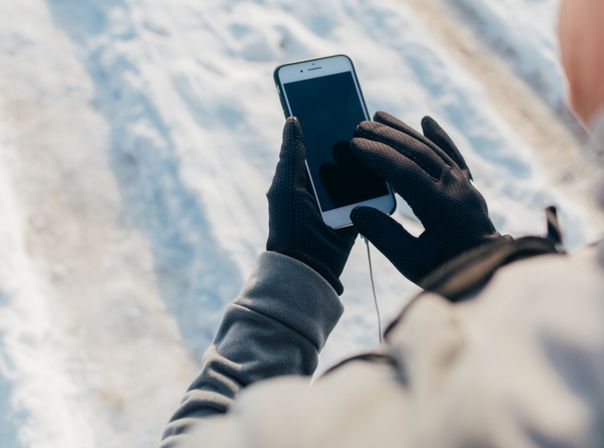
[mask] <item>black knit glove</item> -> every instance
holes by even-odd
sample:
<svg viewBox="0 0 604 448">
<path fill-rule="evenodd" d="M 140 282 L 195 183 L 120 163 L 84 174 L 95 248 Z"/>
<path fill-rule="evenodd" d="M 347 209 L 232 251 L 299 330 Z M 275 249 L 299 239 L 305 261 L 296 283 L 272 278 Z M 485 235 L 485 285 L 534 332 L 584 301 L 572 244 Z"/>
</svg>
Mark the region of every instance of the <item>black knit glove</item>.
<svg viewBox="0 0 604 448">
<path fill-rule="evenodd" d="M 315 270 L 331 284 L 338 294 L 342 294 L 343 286 L 339 280 L 357 235 L 357 231 L 352 227 L 335 231 L 326 225 L 323 221 L 314 197 L 305 165 L 305 149 L 301 127 L 296 118 L 289 118 L 285 125 L 279 163 L 271 186 L 267 194 L 269 205 L 269 235 L 267 243 L 267 250 L 277 252 L 299 260 Z"/>
<path fill-rule="evenodd" d="M 406 200 L 426 230 L 418 237 L 414 237 L 392 218 L 373 208 L 359 207 L 353 210 L 351 218 L 358 231 L 367 238 L 387 257 L 404 276 L 421 286 L 424 278 L 439 266 L 461 253 L 486 242 L 500 238 L 489 217 L 485 200 L 471 182 L 472 176 L 461 153 L 443 129 L 431 117 L 425 117 L 422 122 L 424 136 L 385 112 L 377 112 L 373 122 L 365 121 L 358 126 L 351 148 L 355 155 L 384 179 Z"/>
</svg>

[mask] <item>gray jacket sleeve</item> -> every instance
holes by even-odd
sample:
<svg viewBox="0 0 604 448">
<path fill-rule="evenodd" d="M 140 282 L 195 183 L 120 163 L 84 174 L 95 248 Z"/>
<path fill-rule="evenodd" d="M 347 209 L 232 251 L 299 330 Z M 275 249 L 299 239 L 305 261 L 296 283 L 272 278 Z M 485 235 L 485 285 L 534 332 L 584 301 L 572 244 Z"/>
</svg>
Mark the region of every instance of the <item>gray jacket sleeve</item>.
<svg viewBox="0 0 604 448">
<path fill-rule="evenodd" d="M 319 274 L 304 264 L 292 258 L 273 252 L 266 252 L 259 257 L 256 268 L 237 299 L 226 307 L 224 316 L 213 342 L 203 357 L 201 373 L 189 388 L 179 408 L 164 431 L 162 448 L 173 447 L 184 441 L 189 430 L 205 418 L 226 413 L 240 390 L 253 383 L 270 378 L 286 375 L 312 375 L 316 368 L 319 353 L 343 312 L 343 307 L 335 291 Z"/>
</svg>

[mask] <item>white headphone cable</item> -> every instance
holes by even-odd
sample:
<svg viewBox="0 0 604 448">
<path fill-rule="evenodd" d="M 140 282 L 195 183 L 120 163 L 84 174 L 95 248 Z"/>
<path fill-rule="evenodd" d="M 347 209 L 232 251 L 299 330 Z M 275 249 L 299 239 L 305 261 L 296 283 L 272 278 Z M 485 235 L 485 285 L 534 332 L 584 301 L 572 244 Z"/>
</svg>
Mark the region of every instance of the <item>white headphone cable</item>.
<svg viewBox="0 0 604 448">
<path fill-rule="evenodd" d="M 366 246 L 370 278 L 371 282 L 371 286 L 375 308 L 377 317 L 378 329 L 378 337 L 380 344 L 383 342 L 382 337 L 382 327 L 380 311 L 379 305 L 376 292 L 374 278 L 369 241 L 364 237 L 361 238 L 365 241 Z"/>
</svg>

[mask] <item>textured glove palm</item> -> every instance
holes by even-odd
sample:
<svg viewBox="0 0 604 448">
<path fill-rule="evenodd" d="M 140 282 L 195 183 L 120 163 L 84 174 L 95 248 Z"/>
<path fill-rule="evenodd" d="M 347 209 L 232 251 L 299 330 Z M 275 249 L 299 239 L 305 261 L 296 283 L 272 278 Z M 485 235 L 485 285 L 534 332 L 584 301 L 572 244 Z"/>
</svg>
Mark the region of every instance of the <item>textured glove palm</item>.
<svg viewBox="0 0 604 448">
<path fill-rule="evenodd" d="M 271 186 L 267 194 L 269 205 L 269 235 L 267 243 L 267 250 L 277 252 L 299 260 L 312 268 L 325 278 L 334 288 L 339 295 L 343 292 L 343 287 L 339 279 L 358 233 L 353 227 L 336 231 L 324 224 L 310 186 L 305 163 L 305 149 L 301 127 L 295 118 L 289 118 L 285 125 L 279 163 Z"/>
<path fill-rule="evenodd" d="M 359 207 L 354 210 L 351 216 L 356 228 L 378 248 L 395 266 L 407 278 L 421 286 L 424 278 L 439 266 L 459 254 L 488 241 L 500 238 L 489 217 L 485 200 L 472 183 L 472 175 L 461 153 L 443 129 L 430 116 L 422 120 L 423 135 L 386 113 L 378 112 L 372 121 L 362 122 L 357 129 L 351 148 L 357 157 L 393 186 L 394 190 L 405 199 L 424 226 L 425 231 L 417 238 L 412 235 L 392 218 L 373 208 Z"/>
</svg>

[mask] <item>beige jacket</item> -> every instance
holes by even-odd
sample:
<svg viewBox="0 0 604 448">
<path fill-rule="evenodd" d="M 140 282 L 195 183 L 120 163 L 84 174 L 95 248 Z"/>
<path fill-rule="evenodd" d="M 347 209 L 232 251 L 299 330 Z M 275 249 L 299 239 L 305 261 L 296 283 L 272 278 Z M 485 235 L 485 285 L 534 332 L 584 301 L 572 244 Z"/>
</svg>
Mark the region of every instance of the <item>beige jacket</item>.
<svg viewBox="0 0 604 448">
<path fill-rule="evenodd" d="M 595 245 L 569 257 L 547 256 L 516 263 L 501 269 L 487 287 L 472 300 L 452 305 L 437 295 L 427 294 L 414 304 L 390 335 L 382 350 L 389 352 L 398 361 L 396 365 L 374 361 L 352 361 L 329 374 L 310 387 L 304 378 L 285 378 L 259 383 L 243 391 L 227 416 L 207 421 L 190 440 L 189 447 L 382 447 L 600 447 L 604 446 L 604 265 L 597 260 Z"/>
</svg>

